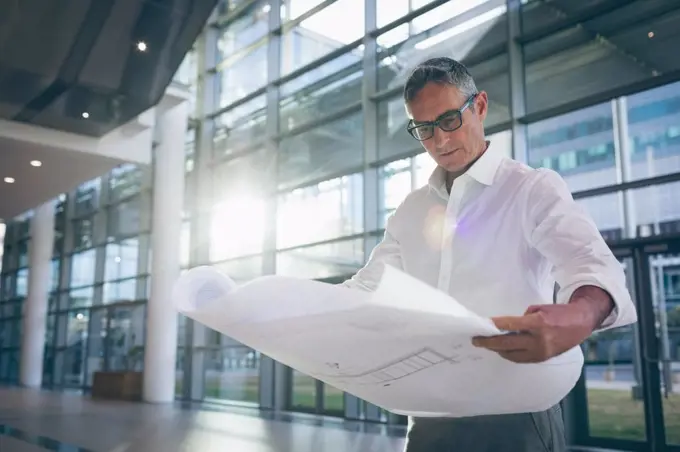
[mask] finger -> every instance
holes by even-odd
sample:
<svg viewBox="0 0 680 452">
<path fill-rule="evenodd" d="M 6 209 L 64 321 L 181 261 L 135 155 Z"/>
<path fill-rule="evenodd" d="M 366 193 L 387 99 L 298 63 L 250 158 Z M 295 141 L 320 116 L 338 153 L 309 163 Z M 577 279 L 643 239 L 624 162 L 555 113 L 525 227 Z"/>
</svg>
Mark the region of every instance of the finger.
<svg viewBox="0 0 680 452">
<path fill-rule="evenodd" d="M 539 311 L 533 313 L 521 316 L 514 316 L 494 317 L 492 320 L 498 329 L 506 331 L 532 331 L 538 329 L 542 326 L 542 317 Z"/>
<path fill-rule="evenodd" d="M 498 353 L 501 357 L 512 362 L 517 363 L 535 363 L 540 361 L 531 350 L 511 350 L 509 351 L 502 351 Z"/>
<path fill-rule="evenodd" d="M 547 306 L 545 305 L 531 305 L 533 306 L 529 306 L 525 312 L 524 315 L 526 315 L 542 311 L 544 306 Z"/>
<path fill-rule="evenodd" d="M 498 352 L 505 351 L 513 351 L 528 350 L 534 348 L 536 339 L 528 333 L 520 333 L 518 334 L 511 334 L 486 337 L 478 337 L 473 339 L 473 345 Z"/>
</svg>

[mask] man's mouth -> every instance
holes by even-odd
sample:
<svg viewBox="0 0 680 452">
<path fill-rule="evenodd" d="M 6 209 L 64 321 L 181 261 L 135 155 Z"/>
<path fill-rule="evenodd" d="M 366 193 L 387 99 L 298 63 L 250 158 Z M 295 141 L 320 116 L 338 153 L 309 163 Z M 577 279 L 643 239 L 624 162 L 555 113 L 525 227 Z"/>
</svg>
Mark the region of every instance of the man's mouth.
<svg viewBox="0 0 680 452">
<path fill-rule="evenodd" d="M 440 157 L 444 157 L 452 154 L 456 152 L 458 150 L 457 148 L 439 154 Z"/>
</svg>

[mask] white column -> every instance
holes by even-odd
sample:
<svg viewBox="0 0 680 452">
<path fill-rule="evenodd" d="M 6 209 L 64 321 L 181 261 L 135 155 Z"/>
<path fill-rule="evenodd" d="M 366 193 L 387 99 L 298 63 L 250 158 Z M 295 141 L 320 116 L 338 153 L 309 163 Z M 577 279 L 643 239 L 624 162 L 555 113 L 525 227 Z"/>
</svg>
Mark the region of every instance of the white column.
<svg viewBox="0 0 680 452">
<path fill-rule="evenodd" d="M 54 236 L 54 206 L 52 201 L 42 205 L 36 209 L 32 218 L 30 228 L 28 289 L 23 312 L 20 370 L 20 384 L 27 387 L 39 388 L 42 384 L 44 349 L 51 274 L 51 264 Z"/>
<path fill-rule="evenodd" d="M 184 144 L 188 118 L 188 102 L 184 101 L 168 110 L 158 118 L 159 136 L 159 144 L 154 153 L 152 225 L 151 232 L 152 267 L 150 271 L 150 296 L 147 309 L 147 326 L 144 362 L 143 397 L 146 402 L 159 403 L 174 401 L 177 336 L 177 312 L 174 308 L 171 298 L 172 289 L 180 270 L 180 252 L 179 239 L 181 231 L 181 219 L 183 204 L 185 168 Z"/>
</svg>

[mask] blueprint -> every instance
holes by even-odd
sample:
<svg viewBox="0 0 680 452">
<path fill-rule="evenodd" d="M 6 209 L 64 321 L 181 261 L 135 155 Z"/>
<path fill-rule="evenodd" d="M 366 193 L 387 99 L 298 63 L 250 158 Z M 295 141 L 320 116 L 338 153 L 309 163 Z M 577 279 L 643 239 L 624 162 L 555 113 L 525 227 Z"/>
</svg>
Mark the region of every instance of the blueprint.
<svg viewBox="0 0 680 452">
<path fill-rule="evenodd" d="M 375 292 L 368 292 L 309 280 L 279 276 L 264 276 L 239 286 L 213 267 L 200 267 L 187 271 L 176 283 L 173 302 L 181 313 L 280 362 L 394 413 L 417 416 L 456 417 L 541 411 L 558 403 L 574 386 L 581 373 L 583 357 L 579 346 L 542 364 L 518 364 L 505 360 L 495 353 L 471 345 L 472 336 L 502 334 L 489 319 L 478 316 L 448 295 L 388 265 Z"/>
</svg>

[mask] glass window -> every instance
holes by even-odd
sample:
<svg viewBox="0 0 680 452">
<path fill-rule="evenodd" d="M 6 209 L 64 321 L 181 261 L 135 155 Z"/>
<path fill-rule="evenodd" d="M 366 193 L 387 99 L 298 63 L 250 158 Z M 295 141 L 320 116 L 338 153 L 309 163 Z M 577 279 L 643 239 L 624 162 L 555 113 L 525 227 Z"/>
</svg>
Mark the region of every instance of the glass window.
<svg viewBox="0 0 680 452">
<path fill-rule="evenodd" d="M 282 36 L 282 47 L 281 70 L 282 75 L 286 75 L 324 56 L 334 50 L 360 39 L 364 34 L 364 0 L 338 0 L 305 20 Z M 299 16 L 320 2 L 313 5 L 308 1 L 300 0 L 286 0 L 282 8 L 282 21 L 284 22 Z"/>
<path fill-rule="evenodd" d="M 348 240 L 288 250 L 277 253 L 276 266 L 276 272 L 280 275 L 313 279 L 319 279 L 337 276 L 341 277 L 355 274 L 364 262 L 363 238 Z"/>
<path fill-rule="evenodd" d="M 635 180 L 669 174 L 680 171 L 680 82 L 632 95 L 627 98 L 628 118 L 628 130 L 631 146 L 631 180 Z"/>
<path fill-rule="evenodd" d="M 12 286 L 13 286 L 14 278 L 13 279 L 14 274 L 2 274 L 2 280 L 0 284 L 1 293 L 0 294 L 0 300 L 7 300 L 13 297 L 15 292 Z"/>
<path fill-rule="evenodd" d="M 265 227 L 266 200 L 260 196 L 243 192 L 226 197 L 212 209 L 210 251 L 210 261 L 213 262 L 250 254 L 263 252 Z"/>
<path fill-rule="evenodd" d="M 251 148 L 258 143 L 262 143 L 266 135 L 266 95 L 261 95 L 243 104 L 216 117 L 216 130 L 213 139 L 213 153 L 216 158 L 234 154 Z"/>
<path fill-rule="evenodd" d="M 96 253 L 96 249 L 91 249 L 80 253 L 73 254 L 71 258 L 71 268 L 70 287 L 77 287 L 90 285 L 94 284 L 95 276 Z"/>
<path fill-rule="evenodd" d="M 195 50 L 191 49 L 185 56 L 181 64 L 174 77 L 174 80 L 180 83 L 187 85 L 191 85 L 195 84 L 198 76 L 197 56 Z"/>
<path fill-rule="evenodd" d="M 578 191 L 617 183 L 617 175 L 613 132 L 611 104 L 605 103 L 528 125 L 527 130 L 529 147 L 528 156 L 531 166 L 551 168 L 561 174 L 572 191 Z"/>
<path fill-rule="evenodd" d="M 243 345 L 236 345 L 206 352 L 206 358 L 204 379 L 206 399 L 216 398 L 242 402 L 258 403 L 259 397 L 259 377 L 260 353 Z"/>
<path fill-rule="evenodd" d="M 107 236 L 111 239 L 132 235 L 148 229 L 148 221 L 142 222 L 142 199 L 141 195 L 108 208 L 107 229 Z"/>
<path fill-rule="evenodd" d="M 236 157 L 219 164 L 214 170 L 214 199 L 216 203 L 221 203 L 224 197 L 231 197 L 238 193 L 261 193 L 265 188 L 274 171 L 273 166 L 264 149 L 253 152 Z"/>
<path fill-rule="evenodd" d="M 115 201 L 132 196 L 140 191 L 142 182 L 142 169 L 137 165 L 128 163 L 113 169 L 110 174 L 109 185 L 110 183 L 110 201 Z"/>
<path fill-rule="evenodd" d="M 49 286 L 51 291 L 57 290 L 59 288 L 60 278 L 61 263 L 60 259 L 53 259 L 50 264 L 51 267 L 50 280 Z"/>
<path fill-rule="evenodd" d="M 30 236 L 30 222 L 34 212 L 30 211 L 25 214 L 23 214 L 16 219 L 17 223 L 16 224 L 16 233 L 15 238 L 26 238 Z"/>
<path fill-rule="evenodd" d="M 385 158 L 394 157 L 406 153 L 422 149 L 422 145 L 411 137 L 406 129 L 409 119 L 406 112 L 403 99 L 400 95 L 399 97 L 378 102 L 377 106 L 378 116 L 378 158 Z"/>
<path fill-rule="evenodd" d="M 92 212 L 97 208 L 99 201 L 99 194 L 101 183 L 100 179 L 98 178 L 80 185 L 76 190 L 75 195 L 75 215 L 78 216 Z"/>
<path fill-rule="evenodd" d="M 261 254 L 256 256 L 251 256 L 235 259 L 233 259 L 214 264 L 214 267 L 226 274 L 237 283 L 241 283 L 246 282 L 257 277 L 262 276 L 263 272 L 263 258 Z"/>
<path fill-rule="evenodd" d="M 361 174 L 355 174 L 322 182 L 316 185 L 297 189 L 291 192 L 279 196 L 277 211 L 277 248 L 286 248 L 359 233 L 363 230 L 363 178 Z"/>
<path fill-rule="evenodd" d="M 363 68 L 362 57 L 357 50 L 353 50 L 304 74 L 281 86 L 280 117 L 280 128 L 282 132 L 293 129 L 297 126 L 335 112 L 360 101 L 361 97 Z"/>
<path fill-rule="evenodd" d="M 256 42 L 267 34 L 268 30 L 268 14 L 270 10 L 269 2 L 264 0 L 254 2 L 247 7 L 247 11 L 242 12 L 238 18 L 229 24 L 227 28 L 222 31 L 219 37 L 217 45 L 222 60 L 229 58 L 235 53 Z"/>
<path fill-rule="evenodd" d="M 190 127 L 185 135 L 185 171 L 188 173 L 193 171 L 195 163 L 196 149 L 196 129 Z"/>
<path fill-rule="evenodd" d="M 229 161 L 216 168 L 214 196 L 215 204 L 212 210 L 210 236 L 210 261 L 213 262 L 250 254 L 257 254 L 263 251 L 265 229 L 267 198 L 263 191 L 269 182 L 267 174 L 274 173 L 265 151 L 259 151 Z"/>
<path fill-rule="evenodd" d="M 313 129 L 285 139 L 281 141 L 279 149 L 279 175 L 278 179 L 279 189 L 284 189 L 352 169 L 362 165 L 363 161 L 363 118 L 361 112 L 320 126 Z"/>
<path fill-rule="evenodd" d="M 506 7 L 487 0 L 471 0 L 469 1 L 451 1 L 443 4 L 409 22 L 380 35 L 377 39 L 379 54 L 378 59 L 380 63 L 378 77 L 380 90 L 402 85 L 413 67 L 430 56 L 448 56 L 462 62 L 473 59 L 507 42 L 507 26 Z M 391 0 L 378 0 L 378 26 L 382 25 L 404 15 L 408 8 L 404 0 L 396 2 L 399 13 L 388 11 L 392 6 Z M 479 74 L 473 73 L 480 85 L 481 70 Z M 417 4 L 422 7 L 426 2 L 421 1 Z M 507 72 L 507 64 L 500 72 Z"/>
<path fill-rule="evenodd" d="M 123 302 L 129 302 L 137 300 L 137 292 L 138 285 L 143 280 L 136 278 L 129 279 L 113 282 L 108 282 L 103 285 L 103 303 L 109 304 Z"/>
<path fill-rule="evenodd" d="M 72 220 L 72 227 L 73 249 L 75 250 L 92 247 L 94 243 L 93 233 L 95 216 L 90 216 Z"/>
<path fill-rule="evenodd" d="M 191 235 L 191 223 L 188 221 L 184 221 L 181 228 L 179 244 L 180 244 L 180 266 L 184 268 L 189 266 L 190 259 L 191 245 L 190 239 Z"/>
<path fill-rule="evenodd" d="M 29 270 L 26 268 L 18 270 L 16 280 L 16 297 L 23 297 L 27 296 L 28 292 L 28 274 Z"/>
<path fill-rule="evenodd" d="M 139 241 L 136 237 L 116 243 L 110 243 L 106 245 L 105 254 L 106 252 L 105 269 L 105 280 L 110 281 L 132 277 L 138 275 Z"/>
<path fill-rule="evenodd" d="M 667 57 L 672 34 L 662 30 L 670 30 L 675 19 L 673 15 L 661 14 L 652 17 L 644 3 L 616 9 L 579 23 L 570 28 L 529 43 L 524 46 L 526 84 L 532 88 L 526 91 L 527 112 L 532 113 L 547 110 L 579 100 L 586 100 L 594 95 L 648 80 L 661 74 L 676 71 L 680 66 L 680 60 Z M 525 10 L 525 19 L 521 22 L 530 28 L 573 16 L 579 7 L 565 13 L 564 17 L 555 16 L 553 8 L 539 2 L 532 2 L 533 6 Z M 584 30 L 598 29 L 601 34 L 604 23 L 617 24 L 606 31 L 607 42 L 603 43 L 598 35 L 584 35 Z M 642 18 L 636 22 L 634 18 L 627 25 L 619 24 L 624 16 Z M 656 35 L 651 38 L 647 35 L 651 31 L 656 31 Z M 527 14 L 536 18 L 530 20 L 526 19 Z"/>
<path fill-rule="evenodd" d="M 380 169 L 381 190 L 379 214 L 382 221 L 381 227 L 384 227 L 386 220 L 402 202 L 409 193 L 413 190 L 412 177 L 414 159 L 408 158 L 391 162 Z"/>
<path fill-rule="evenodd" d="M 79 288 L 70 290 L 69 294 L 68 305 L 68 309 L 76 308 L 81 307 L 88 307 L 94 305 L 94 288 L 90 286 L 90 287 Z"/>
<path fill-rule="evenodd" d="M 245 55 L 237 55 L 234 60 L 227 60 L 219 66 L 221 83 L 220 100 L 220 107 L 225 107 L 242 98 L 261 87 L 267 84 L 268 53 L 267 50 L 267 45 L 260 45 Z"/>
<path fill-rule="evenodd" d="M 17 245 L 18 256 L 18 267 L 25 267 L 29 265 L 29 242 L 30 239 L 22 240 Z"/>
</svg>

